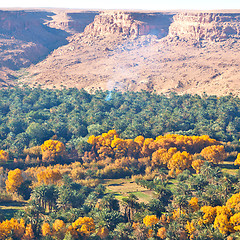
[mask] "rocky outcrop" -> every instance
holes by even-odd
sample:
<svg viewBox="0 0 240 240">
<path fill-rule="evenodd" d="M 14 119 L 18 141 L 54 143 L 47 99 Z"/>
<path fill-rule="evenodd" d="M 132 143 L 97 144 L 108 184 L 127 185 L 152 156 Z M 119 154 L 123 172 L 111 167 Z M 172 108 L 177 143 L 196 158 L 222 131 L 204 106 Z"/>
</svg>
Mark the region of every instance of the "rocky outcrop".
<svg viewBox="0 0 240 240">
<path fill-rule="evenodd" d="M 91 11 L 71 12 L 62 11 L 58 10 L 60 11 L 54 11 L 54 16 L 53 14 L 52 19 L 46 22 L 46 25 L 52 28 L 59 29 L 67 32 L 71 34 L 79 33 L 83 32 L 86 26 L 93 22 L 94 18 L 100 12 L 95 11 Z"/>
<path fill-rule="evenodd" d="M 40 44 L 47 49 L 52 50 L 62 45 L 67 43 L 66 39 L 69 34 L 63 31 L 56 29 L 51 28 L 45 25 L 45 21 L 46 21 L 52 17 L 55 14 L 51 12 L 39 11 L 0 11 L 0 38 L 9 39 L 16 39 L 28 42 L 32 42 L 36 44 Z"/>
<path fill-rule="evenodd" d="M 168 29 L 171 22 L 172 14 L 154 13 L 146 13 L 126 12 L 116 11 L 112 12 L 106 11 L 96 16 L 93 22 L 86 27 L 84 31 L 85 34 L 89 34 L 97 36 L 98 35 L 105 35 L 114 34 L 112 35 L 121 34 L 130 37 L 136 37 L 149 34 L 153 34 L 158 36 L 160 39 L 168 34 Z"/>
<path fill-rule="evenodd" d="M 149 34 L 155 35 L 159 38 L 162 38 L 168 35 L 171 38 L 188 41 L 189 40 L 200 41 L 204 40 L 211 41 L 223 41 L 230 38 L 233 39 L 240 39 L 240 13 L 212 13 L 208 12 L 202 13 L 203 12 L 194 13 L 196 12 L 180 13 L 142 13 L 118 11 L 106 11 L 95 16 L 94 21 L 85 28 L 84 33 L 96 36 L 99 35 L 108 35 L 110 34 L 115 35 L 120 34 L 131 37 L 136 37 Z"/>
<path fill-rule="evenodd" d="M 140 31 L 140 27 L 141 28 L 143 32 L 145 27 L 143 22 L 138 22 L 134 21 L 130 14 L 127 14 L 122 12 L 118 12 L 112 13 L 104 12 L 94 18 L 94 22 L 90 24 L 85 28 L 84 33 L 87 34 L 96 35 L 117 34 L 121 34 L 129 36 L 138 36 Z"/>
<path fill-rule="evenodd" d="M 173 22 L 170 26 L 169 31 L 169 36 L 178 39 L 182 39 L 186 41 L 191 40 L 200 41 L 204 40 L 211 41 L 223 41 L 230 38 L 233 39 L 240 39 L 240 13 L 232 14 L 234 13 L 181 13 L 173 16 Z"/>
<path fill-rule="evenodd" d="M 55 15 L 51 12 L 39 11 L 23 11 L 0 11 L 0 70 L 4 69 L 4 71 L 13 70 L 17 70 L 23 67 L 27 67 L 41 60 L 54 49 L 64 44 L 68 43 L 67 38 L 69 34 L 61 30 L 54 29 L 49 27 L 45 25 L 45 21 L 49 19 L 51 15 Z"/>
<path fill-rule="evenodd" d="M 198 93 L 203 92 L 220 95 L 232 92 L 236 95 L 240 95 L 239 71 L 240 61 L 238 52 L 240 45 L 240 12 L 232 13 L 189 12 L 185 13 L 121 11 L 107 11 L 101 12 L 97 11 L 65 10 L 56 10 L 0 11 L 0 86 L 9 86 L 16 83 L 24 83 L 30 86 L 42 86 L 52 88 L 71 87 L 84 88 L 90 91 L 98 89 L 112 89 L 136 91 L 143 89 L 149 91 L 155 90 L 159 93 L 167 93 L 174 91 L 181 93 Z M 23 67 L 28 69 L 16 71 Z"/>
</svg>

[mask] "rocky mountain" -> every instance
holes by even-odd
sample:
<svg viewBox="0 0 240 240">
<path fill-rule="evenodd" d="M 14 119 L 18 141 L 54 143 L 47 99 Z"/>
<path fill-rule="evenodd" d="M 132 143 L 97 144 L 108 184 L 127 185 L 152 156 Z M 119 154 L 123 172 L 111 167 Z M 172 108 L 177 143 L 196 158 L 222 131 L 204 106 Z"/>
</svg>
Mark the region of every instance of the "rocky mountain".
<svg viewBox="0 0 240 240">
<path fill-rule="evenodd" d="M 151 34 L 155 35 L 160 38 L 167 36 L 169 27 L 171 23 L 171 19 L 172 15 L 170 14 L 156 13 L 147 13 L 125 12 L 119 12 L 113 11 L 115 12 L 103 12 L 95 17 L 94 21 L 85 28 L 84 33 L 89 34 L 95 36 L 103 35 L 104 36 L 112 34 L 117 35 L 122 34 L 120 35 L 131 37 L 135 37 L 135 38 L 139 36 Z"/>
<path fill-rule="evenodd" d="M 111 90 L 115 89 L 123 91 L 128 90 L 136 91 L 140 90 L 155 91 L 159 93 L 168 93 L 172 91 L 180 93 L 202 93 L 222 95 L 232 93 L 240 96 L 240 55 L 239 51 L 240 41 L 240 11 L 216 12 L 171 12 L 97 11 L 57 10 L 30 10 L 26 11 L 0 11 L 0 46 L 2 57 L 0 63 L 2 75 L 2 85 L 17 84 L 23 84 L 53 88 L 73 87 L 82 88 L 92 91 L 98 89 Z"/>
<path fill-rule="evenodd" d="M 183 39 L 187 41 L 191 39 L 199 42 L 204 40 L 211 41 L 223 41 L 229 39 L 234 41 L 240 38 L 240 14 L 234 13 L 223 14 L 215 13 L 182 13 L 174 16 L 173 21 L 169 29 L 169 37 L 176 37 L 180 39 Z"/>
</svg>

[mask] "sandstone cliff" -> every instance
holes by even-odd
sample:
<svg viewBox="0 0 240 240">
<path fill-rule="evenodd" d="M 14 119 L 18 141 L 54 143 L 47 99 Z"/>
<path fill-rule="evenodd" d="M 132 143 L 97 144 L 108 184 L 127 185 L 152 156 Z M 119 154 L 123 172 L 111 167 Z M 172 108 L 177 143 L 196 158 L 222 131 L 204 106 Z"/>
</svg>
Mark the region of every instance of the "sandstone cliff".
<svg viewBox="0 0 240 240">
<path fill-rule="evenodd" d="M 95 36 L 99 35 L 114 34 L 112 35 L 121 34 L 130 37 L 136 37 L 149 34 L 157 35 L 160 38 L 167 36 L 169 26 L 171 22 L 172 14 L 154 13 L 145 13 L 127 12 L 115 11 L 111 12 L 107 11 L 96 16 L 93 22 L 86 27 L 84 31 L 85 34 L 90 34 Z"/>
<path fill-rule="evenodd" d="M 205 40 L 210 41 L 223 41 L 229 39 L 229 38 L 234 39 L 240 39 L 240 14 L 236 13 L 237 14 L 231 13 L 182 13 L 174 16 L 173 21 L 169 29 L 169 37 L 177 37 L 177 39 L 183 39 L 187 41 L 190 40 L 201 41 Z"/>
<path fill-rule="evenodd" d="M 27 67 L 34 63 L 38 62 L 50 53 L 54 49 L 67 43 L 66 37 L 70 36 L 66 32 L 48 27 L 45 25 L 45 21 L 52 18 L 51 17 L 54 13 L 42 11 L 23 11 L 0 11 L 0 86 L 12 84 L 13 78 L 7 73 L 12 73 L 13 70 L 18 70 L 23 67 Z"/>
<path fill-rule="evenodd" d="M 54 15 L 52 15 L 50 20 L 46 21 L 46 25 L 54 29 L 59 29 L 67 32 L 71 34 L 80 33 L 84 31 L 85 27 L 94 21 L 94 17 L 100 13 L 97 11 L 82 11 L 78 12 L 70 11 L 68 12 L 64 10 L 55 10 L 53 11 Z"/>
<path fill-rule="evenodd" d="M 92 11 L 56 10 L 29 11 L 0 11 L 0 82 L 5 79 L 5 85 L 11 83 L 26 84 L 37 87 L 40 83 L 43 87 L 55 88 L 68 87 L 84 88 L 90 91 L 98 89 L 115 89 L 123 91 L 128 90 L 137 91 L 142 89 L 162 93 L 173 91 L 180 93 L 205 93 L 221 95 L 229 93 L 240 94 L 240 57 L 239 53 L 240 43 L 240 12 L 227 12 L 223 13 L 213 12 L 183 12 L 179 13 L 169 12 Z M 20 67 L 28 67 L 27 69 L 16 72 Z"/>
</svg>

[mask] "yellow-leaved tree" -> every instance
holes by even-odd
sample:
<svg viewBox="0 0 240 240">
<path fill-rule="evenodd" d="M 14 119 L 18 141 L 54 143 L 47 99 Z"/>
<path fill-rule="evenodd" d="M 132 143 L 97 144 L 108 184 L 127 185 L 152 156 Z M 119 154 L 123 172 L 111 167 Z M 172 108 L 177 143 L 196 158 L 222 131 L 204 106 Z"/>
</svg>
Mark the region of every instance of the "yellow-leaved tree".
<svg viewBox="0 0 240 240">
<path fill-rule="evenodd" d="M 205 224 L 209 224 L 213 223 L 216 216 L 216 208 L 215 208 L 211 206 L 204 206 L 200 208 L 202 209 L 201 210 L 204 214 L 202 218 L 202 219 L 199 220 L 199 225 Z"/>
<path fill-rule="evenodd" d="M 144 223 L 146 227 L 150 227 L 158 223 L 159 221 L 159 220 L 156 215 L 148 215 L 143 219 L 143 223 Z"/>
<path fill-rule="evenodd" d="M 22 239 L 20 240 L 31 240 L 35 239 L 34 233 L 32 227 L 32 225 L 31 224 L 27 224 L 25 231 L 25 233 Z"/>
<path fill-rule="evenodd" d="M 19 221 L 16 219 L 12 218 L 11 220 L 6 220 L 1 223 L 0 224 L 0 238 L 1 240 L 10 239 L 22 239 L 23 236 L 25 231 L 25 223 L 23 219 L 19 219 L 21 220 Z"/>
<path fill-rule="evenodd" d="M 232 228 L 230 223 L 229 220 L 228 216 L 225 214 L 220 214 L 216 216 L 214 223 L 214 228 L 218 228 L 219 231 L 223 234 L 225 234 L 232 231 Z"/>
<path fill-rule="evenodd" d="M 231 215 L 230 222 L 230 223 L 235 231 L 240 231 L 240 212 L 237 213 L 232 216 Z"/>
<path fill-rule="evenodd" d="M 194 227 L 194 223 L 192 222 L 187 221 L 187 223 L 185 227 L 185 228 L 190 236 L 192 235 L 192 233 L 197 229 Z"/>
<path fill-rule="evenodd" d="M 127 155 L 127 146 L 128 146 L 126 141 L 120 138 L 115 137 L 112 141 L 111 143 L 111 147 L 112 147 L 115 153 L 115 158 L 119 158 L 123 157 Z"/>
<path fill-rule="evenodd" d="M 37 174 L 38 183 L 40 184 L 44 183 L 45 184 L 56 184 L 56 182 L 60 180 L 62 177 L 62 176 L 59 170 L 57 169 L 52 169 L 49 167 L 47 167 L 46 170 L 42 171 Z"/>
<path fill-rule="evenodd" d="M 173 147 L 175 148 L 169 148 L 168 150 L 163 148 L 160 149 L 156 151 L 152 154 L 152 166 L 157 167 L 164 166 L 162 165 L 167 165 L 169 161 L 172 157 L 177 151 L 177 148 Z"/>
<path fill-rule="evenodd" d="M 180 173 L 184 170 L 189 168 L 191 166 L 192 160 L 192 155 L 188 153 L 185 151 L 181 152 L 179 151 L 174 154 L 173 155 L 169 161 L 167 165 L 168 169 L 170 170 L 169 173 L 170 176 L 178 175 Z"/>
<path fill-rule="evenodd" d="M 93 218 L 89 217 L 79 217 L 76 221 L 72 223 L 72 225 L 70 229 L 70 231 L 73 236 L 88 236 L 95 231 L 95 226 Z"/>
<path fill-rule="evenodd" d="M 56 219 L 54 223 L 53 224 L 53 233 L 57 238 L 58 239 L 63 239 L 66 232 L 66 225 L 62 220 Z"/>
<path fill-rule="evenodd" d="M 161 239 L 165 239 L 166 237 L 167 232 L 165 227 L 162 227 L 158 229 L 157 236 Z"/>
<path fill-rule="evenodd" d="M 47 140 L 41 145 L 42 155 L 42 159 L 44 162 L 48 162 L 53 161 L 60 157 L 64 157 L 66 153 L 66 151 L 65 147 L 63 143 L 57 140 Z"/>
<path fill-rule="evenodd" d="M 22 171 L 21 170 L 17 168 L 17 169 L 12 170 L 8 172 L 8 178 L 5 183 L 6 183 L 6 188 L 7 192 L 13 193 L 16 192 L 24 181 L 22 174 Z"/>
<path fill-rule="evenodd" d="M 229 209 L 233 209 L 235 211 L 239 211 L 240 209 L 240 193 L 236 193 L 238 194 L 235 194 L 230 197 L 226 203 L 226 205 Z"/>
<path fill-rule="evenodd" d="M 9 156 L 8 152 L 4 151 L 5 150 L 0 150 L 0 161 L 5 161 L 5 162 L 9 160 Z"/>
<path fill-rule="evenodd" d="M 194 212 L 199 210 L 198 198 L 196 197 L 192 197 L 188 203 L 191 211 Z"/>
<path fill-rule="evenodd" d="M 200 170 L 202 166 L 204 163 L 204 161 L 200 159 L 196 159 L 198 160 L 194 160 L 191 165 L 192 167 L 196 172 L 198 175 L 200 172 Z"/>
<path fill-rule="evenodd" d="M 44 222 L 42 225 L 41 230 L 43 236 L 50 236 L 52 234 L 52 230 L 49 224 L 49 223 Z"/>
<path fill-rule="evenodd" d="M 237 159 L 234 161 L 234 165 L 240 165 L 240 152 L 237 156 Z"/>
<path fill-rule="evenodd" d="M 223 162 L 226 157 L 226 153 L 223 145 L 211 145 L 213 146 L 209 146 L 203 149 L 200 154 L 204 157 L 207 161 L 212 162 L 215 164 L 217 164 L 221 162 Z"/>
</svg>

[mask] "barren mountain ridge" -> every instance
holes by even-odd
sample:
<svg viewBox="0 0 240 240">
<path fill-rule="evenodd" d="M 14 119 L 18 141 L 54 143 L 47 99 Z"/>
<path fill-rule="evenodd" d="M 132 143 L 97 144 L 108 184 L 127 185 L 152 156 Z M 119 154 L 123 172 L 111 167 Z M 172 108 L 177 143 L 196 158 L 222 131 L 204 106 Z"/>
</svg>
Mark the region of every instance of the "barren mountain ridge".
<svg viewBox="0 0 240 240">
<path fill-rule="evenodd" d="M 232 93 L 240 96 L 240 55 L 239 51 L 240 43 L 240 11 L 204 12 L 148 12 L 126 11 L 106 11 L 52 10 L 0 10 L 0 80 L 2 86 L 26 84 L 32 86 L 41 86 L 45 88 L 56 88 L 71 87 L 84 88 L 90 91 L 99 89 L 108 90 L 114 89 L 124 91 L 128 90 L 137 91 L 141 90 L 154 91 L 161 93 L 168 93 L 172 91 L 179 93 L 202 93 L 222 95 Z"/>
</svg>

